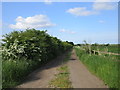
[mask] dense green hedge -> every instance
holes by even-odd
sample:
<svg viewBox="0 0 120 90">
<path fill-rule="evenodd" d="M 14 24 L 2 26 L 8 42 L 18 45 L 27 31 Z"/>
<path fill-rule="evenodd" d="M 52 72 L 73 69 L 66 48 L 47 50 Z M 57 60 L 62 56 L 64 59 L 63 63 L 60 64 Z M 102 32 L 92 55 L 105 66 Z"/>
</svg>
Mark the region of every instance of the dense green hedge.
<svg viewBox="0 0 120 90">
<path fill-rule="evenodd" d="M 8 34 L 4 35 L 4 37 L 2 47 L 2 52 L 3 70 L 3 86 L 6 87 L 14 86 L 15 85 L 14 83 L 18 82 L 21 78 L 19 77 L 22 77 L 27 74 L 32 70 L 32 68 L 36 67 L 36 68 L 45 63 L 46 63 L 57 56 L 61 53 L 68 50 L 68 49 L 72 48 L 72 44 L 71 44 L 67 42 L 63 42 L 55 37 L 53 37 L 46 33 L 46 31 L 42 31 L 33 29 L 27 29 L 29 30 L 21 31 L 14 31 Z M 18 74 L 21 72 L 23 72 L 23 74 Z M 8 69 L 9 67 L 9 71 Z M 16 79 L 17 78 L 19 79 Z"/>
<path fill-rule="evenodd" d="M 66 42 L 63 42 L 55 37 L 53 37 L 47 34 L 46 31 L 41 31 L 33 29 L 28 29 L 30 30 L 22 31 L 15 31 L 9 34 L 6 34 L 4 37 L 6 38 L 2 40 L 5 42 L 2 46 L 3 46 L 3 59 L 5 60 L 10 58 L 11 59 L 18 59 L 22 57 L 23 59 L 23 57 L 28 59 L 29 60 L 36 60 L 42 62 L 43 62 L 55 57 L 56 56 L 60 53 L 67 50 L 68 49 L 72 47 L 73 46 Z"/>
</svg>

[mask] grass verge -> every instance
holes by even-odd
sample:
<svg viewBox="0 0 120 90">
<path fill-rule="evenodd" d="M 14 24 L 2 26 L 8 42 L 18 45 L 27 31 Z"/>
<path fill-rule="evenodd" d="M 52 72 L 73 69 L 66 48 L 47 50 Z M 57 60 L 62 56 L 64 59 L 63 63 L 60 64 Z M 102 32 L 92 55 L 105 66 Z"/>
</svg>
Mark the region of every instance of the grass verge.
<svg viewBox="0 0 120 90">
<path fill-rule="evenodd" d="M 7 60 L 2 62 L 2 86 L 3 88 L 14 87 L 19 84 L 20 84 L 22 80 L 24 80 L 25 77 L 31 72 L 36 69 L 38 65 L 37 64 L 36 62 L 32 61 L 27 61 L 23 59 L 21 60 L 15 60 L 17 61 L 11 60 Z"/>
<path fill-rule="evenodd" d="M 68 67 L 65 63 L 69 60 L 71 53 L 68 53 L 66 56 L 66 57 L 63 62 L 62 66 L 57 69 L 59 73 L 55 75 L 55 79 L 51 80 L 49 84 L 49 87 L 52 88 L 72 88 L 72 85 L 69 79 L 69 73 L 70 75 Z"/>
<path fill-rule="evenodd" d="M 113 55 L 90 55 L 86 53 L 85 52 L 85 51 L 78 49 L 80 48 L 75 48 L 77 56 L 79 57 L 82 62 L 86 65 L 89 70 L 97 76 L 101 78 L 104 82 L 106 84 L 111 88 L 119 88 L 120 80 L 118 77 L 119 72 L 118 68 L 119 62 L 117 59 L 119 59 Z"/>
</svg>

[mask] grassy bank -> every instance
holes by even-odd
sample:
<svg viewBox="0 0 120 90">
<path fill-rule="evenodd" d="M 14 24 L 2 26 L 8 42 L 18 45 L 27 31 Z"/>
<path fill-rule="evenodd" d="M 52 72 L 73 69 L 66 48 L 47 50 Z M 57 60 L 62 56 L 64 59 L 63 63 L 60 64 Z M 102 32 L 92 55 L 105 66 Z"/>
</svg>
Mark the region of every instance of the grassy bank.
<svg viewBox="0 0 120 90">
<path fill-rule="evenodd" d="M 90 55 L 88 54 L 83 50 L 82 50 L 79 48 L 75 48 L 76 52 L 77 55 L 80 59 L 87 67 L 92 73 L 96 74 L 96 76 L 100 77 L 104 82 L 106 84 L 111 88 L 118 88 L 119 86 L 118 84 L 120 83 L 120 79 L 118 79 L 118 72 L 119 74 L 118 67 L 119 64 L 118 57 L 111 55 L 104 55 L 106 54 L 102 55 L 92 55 L 94 54 Z"/>
<path fill-rule="evenodd" d="M 2 66 L 3 72 L 2 70 L 3 77 L 2 75 L 3 82 L 2 80 L 3 87 L 13 87 L 21 83 L 22 79 L 23 81 L 27 75 L 31 72 L 38 67 L 38 63 L 34 61 L 27 61 L 23 59 L 19 60 L 15 60 L 17 61 L 13 60 L 9 60 L 3 61 Z"/>
</svg>

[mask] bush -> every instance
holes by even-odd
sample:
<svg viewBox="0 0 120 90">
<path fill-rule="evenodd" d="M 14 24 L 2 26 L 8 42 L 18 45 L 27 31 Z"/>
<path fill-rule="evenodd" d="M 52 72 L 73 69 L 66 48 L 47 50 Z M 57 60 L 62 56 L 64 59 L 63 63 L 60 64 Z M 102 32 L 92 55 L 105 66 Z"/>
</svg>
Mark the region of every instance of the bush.
<svg viewBox="0 0 120 90">
<path fill-rule="evenodd" d="M 22 57 L 27 58 L 29 60 L 46 61 L 51 58 L 55 57 L 56 56 L 60 53 L 72 47 L 73 46 L 66 42 L 63 42 L 55 37 L 53 37 L 47 34 L 46 31 L 41 31 L 33 29 L 28 29 L 30 30 L 22 31 L 15 31 L 9 34 L 6 34 L 4 37 L 6 38 L 2 40 L 5 42 L 2 46 L 3 48 L 3 58 L 4 60 L 9 59 L 20 59 Z"/>
<path fill-rule="evenodd" d="M 63 42 L 55 37 L 53 37 L 46 33 L 46 31 L 42 31 L 33 29 L 27 29 L 29 30 L 21 31 L 15 31 L 5 35 L 4 36 L 2 47 L 2 52 L 3 70 L 3 87 L 10 87 L 16 85 L 17 83 L 18 82 L 22 80 L 21 78 L 22 78 L 35 69 L 39 66 L 46 63 L 57 56 L 61 53 L 64 52 L 69 49 L 72 48 L 72 45 L 67 42 Z"/>
</svg>

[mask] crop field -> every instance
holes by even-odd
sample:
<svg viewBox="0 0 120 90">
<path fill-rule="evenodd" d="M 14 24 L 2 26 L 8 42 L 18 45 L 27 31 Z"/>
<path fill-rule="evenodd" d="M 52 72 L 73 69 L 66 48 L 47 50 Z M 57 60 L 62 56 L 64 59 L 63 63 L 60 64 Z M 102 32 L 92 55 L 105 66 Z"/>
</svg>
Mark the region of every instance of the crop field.
<svg viewBox="0 0 120 90">
<path fill-rule="evenodd" d="M 100 55 L 94 54 L 85 53 L 87 52 L 84 50 L 80 48 L 82 47 L 75 47 L 76 53 L 79 58 L 87 67 L 90 71 L 104 81 L 106 85 L 107 85 L 111 88 L 119 88 L 120 83 L 119 74 L 120 62 L 119 58 L 120 56 L 118 55 L 101 54 Z M 114 52 L 116 49 L 115 47 Z M 113 50 L 113 49 L 114 48 L 110 49 Z"/>
</svg>

